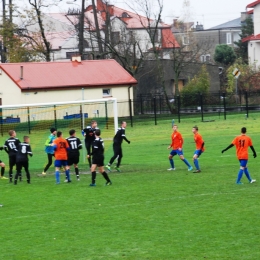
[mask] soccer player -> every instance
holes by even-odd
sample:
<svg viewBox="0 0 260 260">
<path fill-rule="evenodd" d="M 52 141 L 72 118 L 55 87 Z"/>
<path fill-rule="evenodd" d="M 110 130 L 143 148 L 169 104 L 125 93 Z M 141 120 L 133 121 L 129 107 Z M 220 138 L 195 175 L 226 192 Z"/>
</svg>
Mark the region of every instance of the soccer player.
<svg viewBox="0 0 260 260">
<path fill-rule="evenodd" d="M 68 165 L 67 159 L 68 159 L 67 151 L 69 150 L 69 145 L 67 141 L 67 140 L 62 137 L 62 132 L 60 131 L 57 132 L 57 137 L 53 142 L 55 160 L 54 166 L 55 164 L 55 172 L 56 184 L 60 184 L 60 169 L 63 165 L 65 167 L 65 171 L 67 182 L 69 183 L 71 182 L 70 177 L 70 171 Z"/>
<path fill-rule="evenodd" d="M 20 142 L 21 141 L 17 138 L 16 137 L 16 133 L 14 130 L 10 130 L 9 133 L 10 138 L 5 141 L 4 148 L 7 153 L 8 153 L 9 159 L 9 180 L 10 184 L 12 182 L 13 174 L 13 168 L 16 164 L 16 154 L 18 150 L 17 149 Z M 21 175 L 20 177 L 20 182 L 21 180 Z"/>
<path fill-rule="evenodd" d="M 128 124 L 124 121 L 121 122 L 121 127 L 119 128 L 118 129 L 116 134 L 113 139 L 113 148 L 114 154 L 111 158 L 107 166 L 106 167 L 110 172 L 111 170 L 111 166 L 116 158 L 117 158 L 117 164 L 115 168 L 119 173 L 121 171 L 120 168 L 120 167 L 122 156 L 123 158 L 122 148 L 121 146 L 124 139 L 129 145 L 130 143 L 130 141 L 126 138 L 125 133 L 125 129 L 127 125 Z"/>
<path fill-rule="evenodd" d="M 82 144 L 79 138 L 76 137 L 76 131 L 73 129 L 72 129 L 69 131 L 70 137 L 66 138 L 70 148 L 68 152 L 68 163 L 69 169 L 71 165 L 74 164 L 75 171 L 76 177 L 78 181 L 80 180 L 79 175 L 79 171 L 78 167 L 79 159 L 80 155 L 79 150 L 82 149 Z"/>
<path fill-rule="evenodd" d="M 4 176 L 5 170 L 5 166 L 4 161 L 3 163 L 0 159 L 0 164 L 1 170 L 0 179 L 9 179 Z M 0 150 L 3 150 L 4 148 L 5 147 L 0 147 Z"/>
<path fill-rule="evenodd" d="M 236 183 L 237 184 L 242 184 L 241 179 L 243 175 L 243 171 L 250 183 L 253 183 L 257 181 L 253 179 L 251 179 L 247 166 L 248 158 L 248 147 L 250 147 L 253 153 L 253 157 L 256 158 L 257 156 L 252 141 L 250 137 L 246 135 L 246 127 L 242 127 L 241 130 L 241 135 L 237 136 L 228 147 L 227 147 L 221 152 L 223 153 L 235 145 L 236 147 L 236 154 L 238 159 L 240 163 L 240 167 L 237 178 Z"/>
<path fill-rule="evenodd" d="M 196 170 L 192 173 L 200 173 L 201 171 L 199 164 L 198 159 L 202 153 L 203 153 L 205 149 L 204 144 L 205 144 L 203 139 L 201 135 L 198 132 L 198 127 L 196 126 L 195 125 L 192 129 L 193 135 L 194 133 L 194 138 L 196 149 L 193 156 L 193 161 L 196 168 Z"/>
<path fill-rule="evenodd" d="M 54 147 L 52 145 L 53 141 L 55 140 L 57 131 L 56 128 L 50 128 L 50 131 L 51 133 L 45 143 L 45 151 L 47 154 L 48 162 L 44 169 L 42 173 L 42 175 L 46 175 L 46 173 L 49 168 L 52 164 L 52 158 L 54 155 Z"/>
<path fill-rule="evenodd" d="M 91 167 L 91 147 L 93 140 L 94 142 L 95 136 L 95 132 L 97 128 L 97 121 L 93 120 L 92 121 L 90 126 L 88 126 L 82 130 L 82 134 L 84 135 L 85 139 L 85 145 L 87 152 L 87 156 L 89 164 L 90 169 Z"/>
<path fill-rule="evenodd" d="M 14 184 L 17 185 L 17 180 L 19 175 L 21 175 L 22 166 L 23 167 L 24 167 L 26 173 L 27 179 L 27 183 L 30 184 L 30 180 L 29 165 L 28 155 L 31 156 L 33 155 L 32 152 L 30 144 L 30 139 L 28 136 L 24 136 L 23 141 L 22 143 L 19 143 L 18 148 L 18 150 L 16 154 L 16 162 L 17 170 L 14 181 Z"/>
<path fill-rule="evenodd" d="M 181 134 L 178 130 L 178 126 L 177 125 L 173 125 L 172 130 L 173 128 L 173 132 L 171 136 L 172 142 L 168 147 L 168 149 L 172 148 L 172 150 L 169 155 L 169 159 L 171 167 L 167 170 L 175 170 L 173 158 L 176 155 L 178 155 L 181 160 L 188 166 L 188 171 L 190 171 L 194 169 L 184 157 L 182 148 L 183 146 L 184 141 Z"/>
<path fill-rule="evenodd" d="M 91 171 L 92 175 L 92 181 L 90 185 L 91 186 L 96 186 L 96 168 L 99 167 L 99 172 L 102 174 L 106 181 L 106 185 L 112 185 L 112 183 L 108 175 L 104 169 L 104 143 L 100 136 L 101 132 L 98 128 L 95 132 L 95 139 L 92 144 L 92 156 L 93 154 L 92 161 Z"/>
</svg>

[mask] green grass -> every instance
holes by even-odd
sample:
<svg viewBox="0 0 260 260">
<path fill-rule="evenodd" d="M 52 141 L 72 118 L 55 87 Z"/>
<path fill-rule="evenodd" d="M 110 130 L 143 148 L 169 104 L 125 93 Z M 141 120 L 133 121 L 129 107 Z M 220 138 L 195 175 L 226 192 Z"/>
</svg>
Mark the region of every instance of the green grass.
<svg viewBox="0 0 260 260">
<path fill-rule="evenodd" d="M 259 156 L 254 160 L 250 149 L 249 170 L 252 177 L 260 181 L 258 174 L 260 151 L 260 141 L 259 137 L 260 117 L 257 113 L 245 120 L 241 115 L 231 116 L 225 121 L 216 117 L 207 118 L 216 121 L 204 123 L 200 122 L 200 118 L 184 119 L 178 126 L 185 140 L 184 148 L 185 156 L 190 162 L 194 151 L 193 135 L 190 128 L 196 123 L 206 143 L 206 150 L 199 160 L 202 171 L 201 175 L 187 172 L 187 167 L 175 156 L 176 172 L 165 170 L 170 167 L 168 159 L 171 130 L 171 120 L 159 121 L 156 127 L 153 122 L 136 123 L 132 129 L 129 125 L 125 133 L 131 141 L 130 145 L 123 143 L 122 173 L 113 172 L 109 174 L 114 185 L 108 187 L 104 186 L 105 180 L 98 173 L 97 180 L 97 187 L 89 187 L 90 174 L 82 174 L 79 183 L 72 174 L 72 184 L 63 183 L 55 186 L 55 179 L 51 174 L 44 178 L 38 176 L 37 164 L 42 165 L 40 154 L 43 153 L 38 136 L 42 135 L 32 133 L 31 138 L 35 156 L 29 159 L 32 167 L 32 184 L 28 185 L 25 181 L 15 186 L 4 180 L 0 180 L 0 202 L 5 206 L 0 208 L 1 228 L 1 242 L 0 259 L 71 259 L 126 259 L 130 260 L 149 259 L 260 259 L 259 238 L 260 229 L 259 198 L 260 194 L 258 182 L 252 185 L 243 177 L 244 185 L 235 185 L 239 164 L 235 155 L 235 147 L 221 155 L 221 150 L 230 144 L 234 137 L 238 135 L 242 126 L 246 126 Z M 102 130 L 106 148 L 106 163 L 112 154 L 112 131 Z M 81 170 L 88 167 L 81 162 Z"/>
</svg>

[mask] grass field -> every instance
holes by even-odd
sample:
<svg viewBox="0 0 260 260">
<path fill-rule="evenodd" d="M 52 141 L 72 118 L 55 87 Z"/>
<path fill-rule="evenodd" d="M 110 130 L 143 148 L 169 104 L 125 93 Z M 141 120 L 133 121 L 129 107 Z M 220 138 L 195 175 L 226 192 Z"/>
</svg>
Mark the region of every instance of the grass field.
<svg viewBox="0 0 260 260">
<path fill-rule="evenodd" d="M 260 138 L 259 137 L 260 115 L 255 114 L 246 120 L 241 116 L 230 116 L 226 121 L 212 117 L 213 122 L 202 123 L 199 118 L 185 119 L 178 126 L 185 140 L 184 149 L 185 157 L 192 163 L 191 159 L 195 148 L 191 127 L 196 124 L 205 141 L 206 150 L 199 160 L 202 171 L 200 174 L 189 173 L 185 164 L 175 157 L 176 171 L 166 171 L 170 167 L 168 159 L 171 130 L 171 121 L 158 121 L 157 127 L 151 122 L 139 123 L 126 129 L 126 134 L 132 144 L 123 143 L 122 173 L 112 172 L 110 176 L 113 186 L 104 186 L 105 180 L 97 174 L 97 187 L 89 187 L 90 174 L 82 174 L 78 183 L 72 175 L 72 183 L 62 183 L 56 186 L 54 175 L 49 173 L 45 178 L 37 176 L 43 164 L 37 155 L 42 153 L 42 146 L 37 146 L 38 135 L 31 134 L 32 145 L 35 155 L 29 160 L 36 170 L 31 172 L 32 184 L 28 185 L 25 180 L 16 186 L 0 179 L 0 203 L 5 205 L 0 209 L 1 229 L 0 259 L 56 259 L 85 259 L 126 259 L 130 260 L 149 259 L 188 259 L 260 259 L 259 236 L 260 230 L 259 183 L 251 184 L 243 177 L 244 185 L 235 185 L 239 165 L 233 148 L 221 155 L 221 150 L 230 144 L 234 137 L 239 134 L 242 126 L 246 126 L 259 156 L 254 160 L 250 149 L 249 170 L 251 177 L 259 181 Z M 105 140 L 107 162 L 112 154 L 112 131 L 108 132 L 104 130 L 102 135 Z M 81 164 L 81 168 L 86 169 L 86 165 Z"/>
</svg>

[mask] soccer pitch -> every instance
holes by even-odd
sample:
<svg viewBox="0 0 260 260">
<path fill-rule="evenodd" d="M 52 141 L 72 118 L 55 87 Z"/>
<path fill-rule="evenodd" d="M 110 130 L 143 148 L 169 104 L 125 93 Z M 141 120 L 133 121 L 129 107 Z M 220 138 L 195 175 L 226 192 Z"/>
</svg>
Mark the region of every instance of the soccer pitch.
<svg viewBox="0 0 260 260">
<path fill-rule="evenodd" d="M 105 181 L 101 175 L 97 173 L 97 187 L 89 187 L 91 176 L 83 173 L 78 182 L 73 174 L 71 183 L 62 183 L 56 186 L 54 175 L 50 174 L 44 178 L 38 176 L 38 172 L 31 171 L 31 185 L 27 184 L 25 180 L 17 185 L 9 184 L 7 180 L 0 180 L 0 204 L 5 205 L 0 209 L 1 225 L 1 242 L 0 259 L 47 259 L 60 259 L 65 260 L 78 259 L 125 259 L 129 260 L 150 259 L 249 259 L 260 259 L 259 239 L 260 227 L 259 198 L 260 138 L 259 140 L 260 115 L 254 113 L 246 120 L 242 115 L 230 116 L 226 121 L 214 117 L 212 122 L 201 122 L 199 118 L 186 119 L 177 125 L 184 138 L 184 154 L 193 167 L 192 158 L 195 146 L 191 129 L 196 124 L 204 139 L 206 149 L 199 160 L 202 172 L 198 174 L 188 172 L 185 164 L 175 155 L 174 159 L 176 171 L 167 171 L 170 166 L 168 158 L 171 131 L 171 121 L 158 121 L 157 127 L 151 122 L 135 123 L 133 128 L 128 125 L 126 135 L 132 144 L 123 143 L 122 173 L 113 172 L 109 174 L 113 185 L 104 187 Z M 242 178 L 243 185 L 235 185 L 239 164 L 235 155 L 234 147 L 221 155 L 221 150 L 227 147 L 243 126 L 247 127 L 247 133 L 252 139 L 258 157 L 254 160 L 251 149 L 248 167 L 252 178 L 258 181 L 250 185 L 245 177 Z M 105 129 L 101 135 L 105 140 L 106 164 L 112 155 L 112 142 L 113 132 L 107 133 Z M 43 161 L 38 161 L 36 155 L 43 152 L 42 145 L 31 144 L 35 157 L 30 158 L 30 163 L 42 165 Z M 7 166 L 6 155 L 1 151 Z M 36 136 L 32 135 L 31 140 L 37 140 Z M 4 175 L 8 178 L 8 169 Z M 50 168 L 54 173 L 54 166 Z M 4 144 L 4 138 L 0 141 Z"/>
</svg>

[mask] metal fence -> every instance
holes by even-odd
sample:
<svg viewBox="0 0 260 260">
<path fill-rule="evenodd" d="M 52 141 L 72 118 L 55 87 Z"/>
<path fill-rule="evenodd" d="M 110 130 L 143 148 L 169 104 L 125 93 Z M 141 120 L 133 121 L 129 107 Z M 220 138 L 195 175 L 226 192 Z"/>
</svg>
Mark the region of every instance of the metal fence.
<svg viewBox="0 0 260 260">
<path fill-rule="evenodd" d="M 182 94 L 175 96 L 171 96 L 166 100 L 163 95 L 139 95 L 134 101 L 130 100 L 129 102 L 129 106 L 135 112 L 130 114 L 131 124 L 138 119 L 144 121 L 147 119 L 154 119 L 155 124 L 157 124 L 157 120 L 165 118 L 165 119 L 175 117 L 179 122 L 183 119 L 189 117 L 200 117 L 202 121 L 206 121 L 211 116 L 218 116 L 226 120 L 229 115 L 239 114 L 243 114 L 246 118 L 250 116 L 250 113 L 257 112 L 260 108 L 260 92 L 252 92 L 243 91 L 245 92 L 233 93 L 225 93 L 221 92 L 215 93 L 203 93 Z"/>
</svg>

